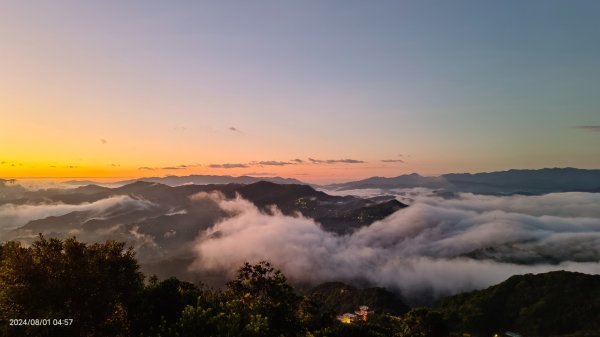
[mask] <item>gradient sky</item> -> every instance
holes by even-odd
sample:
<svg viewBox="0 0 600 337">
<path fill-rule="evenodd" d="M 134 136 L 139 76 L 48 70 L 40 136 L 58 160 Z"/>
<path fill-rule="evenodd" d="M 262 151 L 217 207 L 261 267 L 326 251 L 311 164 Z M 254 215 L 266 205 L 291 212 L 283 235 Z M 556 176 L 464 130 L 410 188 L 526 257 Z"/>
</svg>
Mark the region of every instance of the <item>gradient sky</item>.
<svg viewBox="0 0 600 337">
<path fill-rule="evenodd" d="M 315 182 L 345 180 L 376 175 L 391 176 L 414 172 L 425 174 L 488 171 L 516 168 L 566 167 L 600 168 L 600 1 L 130 1 L 0 1 L 0 177 L 126 177 L 180 174 L 280 175 Z M 304 163 L 282 165 L 298 158 Z"/>
</svg>

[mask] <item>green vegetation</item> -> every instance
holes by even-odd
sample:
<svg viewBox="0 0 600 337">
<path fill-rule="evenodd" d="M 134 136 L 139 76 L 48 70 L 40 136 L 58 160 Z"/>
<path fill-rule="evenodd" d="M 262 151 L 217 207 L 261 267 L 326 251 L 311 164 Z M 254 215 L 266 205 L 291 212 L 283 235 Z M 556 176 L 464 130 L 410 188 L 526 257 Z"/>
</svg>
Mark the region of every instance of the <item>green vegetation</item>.
<svg viewBox="0 0 600 337">
<path fill-rule="evenodd" d="M 508 331 L 515 331 L 525 336 L 594 336 L 600 329 L 600 276 L 562 272 L 517 276 L 491 288 L 446 298 L 436 310 L 425 308 L 409 309 L 398 297 L 382 288 L 359 289 L 340 283 L 325 283 L 302 295 L 295 292 L 282 273 L 267 262 L 244 264 L 224 289 L 214 290 L 172 278 L 160 281 L 153 277 L 145 281 L 132 250 L 117 242 L 86 245 L 73 238 L 64 240 L 40 238 L 27 248 L 15 241 L 0 245 L 0 336 L 141 336 L 152 337 L 223 336 L 276 336 L 331 337 L 344 336 L 377 337 L 430 337 L 461 336 L 466 333 L 472 336 L 490 336 Z M 339 313 L 355 311 L 359 305 L 368 305 L 371 311 L 366 321 L 357 318 L 350 323 L 342 323 L 335 319 Z M 23 325 L 10 324 L 12 319 L 46 319 L 46 323 L 33 322 Z"/>
<path fill-rule="evenodd" d="M 144 288 L 142 275 L 132 250 L 124 250 L 124 243 L 111 242 L 89 245 L 70 239 L 65 240 L 49 239 L 40 236 L 29 248 L 23 248 L 19 242 L 8 242 L 0 248 L 0 312 L 2 323 L 0 330 L 5 335 L 21 336 L 26 335 L 36 336 L 53 335 L 94 336 L 125 335 L 130 333 L 131 314 Z M 9 319 L 21 319 L 28 318 L 73 319 L 75 323 L 71 326 L 8 326 Z"/>
<path fill-rule="evenodd" d="M 526 336 L 583 335 L 597 336 L 600 331 L 600 276 L 561 271 L 535 275 L 530 274 L 514 276 L 502 283 L 488 288 L 447 298 L 442 302 L 441 308 L 450 323 L 452 321 L 454 330 L 468 331 L 475 335 L 490 336 L 497 332 L 516 331 Z"/>
<path fill-rule="evenodd" d="M 365 305 L 376 312 L 384 312 L 396 315 L 401 315 L 408 311 L 410 308 L 404 304 L 398 296 L 391 292 L 379 287 L 361 289 L 338 282 L 326 282 L 314 288 L 310 291 L 310 295 L 320 300 L 321 304 L 321 311 L 324 313 L 331 313 L 336 314 L 340 312 L 352 312 L 361 305 Z"/>
</svg>

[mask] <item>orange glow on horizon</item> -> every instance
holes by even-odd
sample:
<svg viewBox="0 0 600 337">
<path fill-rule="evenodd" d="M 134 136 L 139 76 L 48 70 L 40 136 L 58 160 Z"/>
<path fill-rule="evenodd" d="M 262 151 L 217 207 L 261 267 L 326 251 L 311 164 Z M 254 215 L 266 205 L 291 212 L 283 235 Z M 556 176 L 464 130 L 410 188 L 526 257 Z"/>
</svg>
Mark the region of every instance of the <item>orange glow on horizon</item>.
<svg viewBox="0 0 600 337">
<path fill-rule="evenodd" d="M 344 163 L 324 164 L 305 163 L 282 165 L 262 165 L 254 163 L 245 164 L 247 167 L 231 168 L 215 168 L 208 164 L 182 165 L 175 166 L 161 165 L 152 166 L 122 165 L 113 164 L 109 165 L 86 164 L 74 165 L 59 163 L 42 163 L 11 161 L 5 160 L 0 162 L 0 178 L 11 179 L 88 179 L 111 180 L 130 179 L 146 177 L 160 177 L 172 175 L 180 176 L 193 175 L 216 175 L 270 177 L 277 176 L 285 178 L 294 178 L 304 182 L 321 183 L 343 181 L 355 179 L 361 179 L 375 175 L 384 175 L 389 176 L 400 175 L 406 173 L 397 165 L 374 165 L 370 163 L 348 164 Z"/>
</svg>

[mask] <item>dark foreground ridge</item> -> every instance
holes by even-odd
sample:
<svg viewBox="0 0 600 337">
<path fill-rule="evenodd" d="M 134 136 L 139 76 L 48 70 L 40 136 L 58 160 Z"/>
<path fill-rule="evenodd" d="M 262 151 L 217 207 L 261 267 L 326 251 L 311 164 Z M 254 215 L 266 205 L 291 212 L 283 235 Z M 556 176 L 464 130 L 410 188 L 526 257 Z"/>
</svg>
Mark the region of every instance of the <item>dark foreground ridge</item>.
<svg viewBox="0 0 600 337">
<path fill-rule="evenodd" d="M 526 336 L 583 335 L 596 336 L 600 335 L 600 275 L 592 275 L 562 271 L 534 275 L 530 274 L 514 276 L 499 284 L 485 289 L 450 297 L 443 300 L 439 308 L 446 313 L 455 330 L 468 331 L 484 336 L 490 336 L 499 331 L 517 331 Z"/>
<path fill-rule="evenodd" d="M 447 298 L 436 308 L 418 308 L 410 310 L 398 297 L 382 288 L 358 288 L 335 282 L 322 284 L 303 294 L 296 292 L 288 283 L 284 275 L 267 262 L 243 265 L 224 289 L 216 290 L 171 278 L 160 281 L 154 277 L 146 278 L 142 273 L 132 250 L 126 250 L 124 244 L 112 241 L 90 245 L 82 243 L 73 238 L 65 240 L 48 239 L 41 236 L 27 249 L 18 242 L 10 241 L 0 245 L 0 336 L 161 336 L 165 337 L 218 336 L 305 336 L 323 337 L 351 336 L 372 337 L 395 336 L 401 337 L 492 336 L 598 336 L 600 332 L 600 276 L 560 271 L 542 274 L 514 276 L 496 286 Z"/>
</svg>

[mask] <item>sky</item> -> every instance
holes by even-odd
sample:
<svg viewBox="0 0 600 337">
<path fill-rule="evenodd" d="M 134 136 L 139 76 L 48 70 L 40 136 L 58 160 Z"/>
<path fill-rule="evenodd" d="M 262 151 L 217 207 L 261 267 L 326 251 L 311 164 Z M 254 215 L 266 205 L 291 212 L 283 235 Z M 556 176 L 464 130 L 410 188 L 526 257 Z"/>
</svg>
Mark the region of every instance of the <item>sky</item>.
<svg viewBox="0 0 600 337">
<path fill-rule="evenodd" d="M 277 175 L 312 182 L 338 181 L 377 176 L 394 176 L 415 172 L 428 176 L 452 172 L 476 172 L 523 168 L 561 167 L 600 168 L 600 30 L 598 1 L 144 1 L 0 1 L 0 178 L 115 178 L 197 174 L 240 175 Z"/>
</svg>

